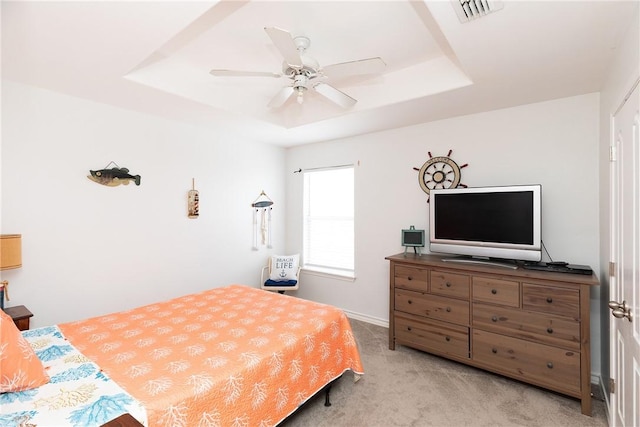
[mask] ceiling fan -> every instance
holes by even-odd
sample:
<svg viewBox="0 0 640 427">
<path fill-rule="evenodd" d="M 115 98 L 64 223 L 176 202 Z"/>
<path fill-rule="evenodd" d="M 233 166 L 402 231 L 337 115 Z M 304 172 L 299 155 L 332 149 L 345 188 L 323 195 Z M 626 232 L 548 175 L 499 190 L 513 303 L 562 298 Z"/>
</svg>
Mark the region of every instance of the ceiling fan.
<svg viewBox="0 0 640 427">
<path fill-rule="evenodd" d="M 275 27 L 264 27 L 266 32 L 284 59 L 281 73 L 219 69 L 211 69 L 210 74 L 214 76 L 269 77 L 278 78 L 285 77 L 291 80 L 289 85 L 281 89 L 269 103 L 267 107 L 274 108 L 282 106 L 287 100 L 295 94 L 298 103 L 303 104 L 304 94 L 307 90 L 312 89 L 343 108 L 349 108 L 356 104 L 357 100 L 328 84 L 326 80 L 333 77 L 339 77 L 355 75 L 378 74 L 383 72 L 386 65 L 380 57 L 376 57 L 334 64 L 321 67 L 315 59 L 307 55 L 306 51 L 310 44 L 309 38 L 302 36 L 293 37 L 288 31 Z"/>
</svg>

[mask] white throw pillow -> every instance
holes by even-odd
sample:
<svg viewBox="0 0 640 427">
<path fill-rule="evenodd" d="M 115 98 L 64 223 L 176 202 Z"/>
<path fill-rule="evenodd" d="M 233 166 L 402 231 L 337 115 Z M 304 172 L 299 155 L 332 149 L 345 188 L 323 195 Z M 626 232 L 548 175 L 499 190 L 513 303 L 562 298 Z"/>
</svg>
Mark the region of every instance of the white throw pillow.
<svg viewBox="0 0 640 427">
<path fill-rule="evenodd" d="M 299 253 L 294 255 L 275 255 L 271 257 L 271 269 L 269 278 L 274 281 L 280 281 L 297 280 L 297 276 L 299 261 Z"/>
</svg>

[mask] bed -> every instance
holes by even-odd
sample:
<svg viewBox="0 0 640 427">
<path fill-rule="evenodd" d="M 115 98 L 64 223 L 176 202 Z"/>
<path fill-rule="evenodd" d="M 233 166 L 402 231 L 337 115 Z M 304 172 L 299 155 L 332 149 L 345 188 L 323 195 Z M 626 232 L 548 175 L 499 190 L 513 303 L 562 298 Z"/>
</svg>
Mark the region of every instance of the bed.
<svg viewBox="0 0 640 427">
<path fill-rule="evenodd" d="M 313 396 L 348 371 L 353 371 L 355 381 L 364 373 L 355 340 L 348 320 L 342 311 L 331 306 L 241 285 L 230 285 L 114 314 L 27 331 L 22 334 L 42 363 L 50 380 L 39 387 L 0 394 L 0 425 L 7 426 L 98 426 L 127 412 L 144 426 L 268 426 L 277 425 Z"/>
</svg>

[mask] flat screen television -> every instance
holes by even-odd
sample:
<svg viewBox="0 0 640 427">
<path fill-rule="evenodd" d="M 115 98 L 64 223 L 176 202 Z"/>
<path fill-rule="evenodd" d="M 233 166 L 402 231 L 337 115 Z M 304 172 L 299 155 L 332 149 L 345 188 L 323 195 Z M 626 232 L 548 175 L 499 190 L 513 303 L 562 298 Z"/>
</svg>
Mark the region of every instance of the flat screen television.
<svg viewBox="0 0 640 427">
<path fill-rule="evenodd" d="M 541 185 L 510 186 L 442 189 L 434 189 L 430 191 L 429 246 L 430 252 L 463 255 L 484 259 L 491 259 L 537 261 L 541 261 Z"/>
</svg>

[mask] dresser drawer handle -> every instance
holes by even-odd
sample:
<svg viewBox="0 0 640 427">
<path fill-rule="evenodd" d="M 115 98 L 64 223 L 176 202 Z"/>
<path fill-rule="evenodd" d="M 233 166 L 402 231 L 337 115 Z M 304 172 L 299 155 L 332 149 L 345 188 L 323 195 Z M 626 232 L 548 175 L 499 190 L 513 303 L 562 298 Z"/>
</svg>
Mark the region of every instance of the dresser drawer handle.
<svg viewBox="0 0 640 427">
<path fill-rule="evenodd" d="M 408 281 L 412 281 L 413 280 L 411 276 L 408 276 Z"/>
<path fill-rule="evenodd" d="M 497 316 L 494 316 L 490 319 L 494 322 L 497 322 L 498 320 Z"/>
<path fill-rule="evenodd" d="M 449 288 L 453 285 L 450 284 L 452 283 L 446 282 L 445 286 L 448 288 Z"/>
<path fill-rule="evenodd" d="M 550 297 L 547 297 L 546 300 L 546 302 L 551 304 L 553 301 L 554 300 Z"/>
<path fill-rule="evenodd" d="M 492 348 L 492 350 L 491 350 L 493 354 L 497 354 L 498 350 L 496 348 Z"/>
<path fill-rule="evenodd" d="M 495 295 L 497 294 L 497 290 L 496 289 L 492 289 L 491 292 L 494 296 Z"/>
<path fill-rule="evenodd" d="M 449 336 L 446 336 L 445 339 L 448 343 L 451 339 Z"/>
<path fill-rule="evenodd" d="M 408 302 L 408 304 L 412 304 L 412 300 L 409 299 Z"/>
<path fill-rule="evenodd" d="M 553 329 L 551 328 L 547 328 L 547 333 L 551 334 L 553 333 Z"/>
<path fill-rule="evenodd" d="M 547 368 L 551 369 L 553 368 L 553 364 L 552 362 L 548 362 L 547 364 Z"/>
<path fill-rule="evenodd" d="M 407 331 L 411 331 L 412 329 L 409 325 L 407 328 Z"/>
<path fill-rule="evenodd" d="M 449 307 L 448 307 L 446 308 L 446 312 L 449 312 L 447 313 L 451 312 L 451 308 Z"/>
</svg>

